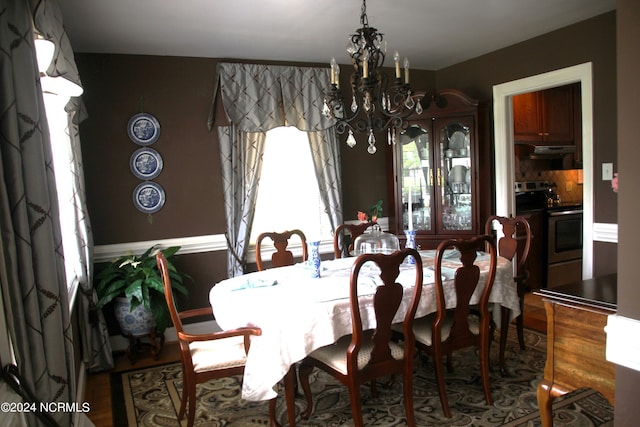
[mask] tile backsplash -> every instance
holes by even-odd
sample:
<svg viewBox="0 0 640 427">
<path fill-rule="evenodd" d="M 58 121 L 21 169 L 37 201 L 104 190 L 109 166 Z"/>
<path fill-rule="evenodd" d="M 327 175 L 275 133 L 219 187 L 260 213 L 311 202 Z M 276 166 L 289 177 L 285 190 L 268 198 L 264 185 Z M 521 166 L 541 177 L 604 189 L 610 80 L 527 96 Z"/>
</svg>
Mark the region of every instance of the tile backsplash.
<svg viewBox="0 0 640 427">
<path fill-rule="evenodd" d="M 560 197 L 563 202 L 575 202 L 583 200 L 582 170 L 577 169 L 571 170 L 539 170 L 533 166 L 533 162 L 521 161 L 516 162 L 519 170 L 516 174 L 515 181 L 526 181 L 543 180 L 547 181 L 551 184 L 555 183 L 556 187 L 553 189 Z"/>
</svg>

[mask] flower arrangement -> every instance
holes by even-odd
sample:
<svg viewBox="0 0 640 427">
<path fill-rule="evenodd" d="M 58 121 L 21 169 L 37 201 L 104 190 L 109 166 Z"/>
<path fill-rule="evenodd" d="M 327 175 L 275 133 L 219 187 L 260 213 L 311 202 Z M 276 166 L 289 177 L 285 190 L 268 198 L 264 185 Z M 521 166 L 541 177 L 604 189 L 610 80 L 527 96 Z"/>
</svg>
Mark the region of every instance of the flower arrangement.
<svg viewBox="0 0 640 427">
<path fill-rule="evenodd" d="M 611 182 L 612 190 L 617 193 L 618 191 L 618 173 L 614 173 L 614 176 Z"/>
<path fill-rule="evenodd" d="M 382 214 L 382 207 L 383 201 L 379 200 L 374 204 L 369 206 L 369 213 L 364 212 L 362 211 L 358 211 L 358 220 L 362 222 L 368 222 L 370 217 L 372 222 L 377 222 L 378 217 Z"/>
</svg>

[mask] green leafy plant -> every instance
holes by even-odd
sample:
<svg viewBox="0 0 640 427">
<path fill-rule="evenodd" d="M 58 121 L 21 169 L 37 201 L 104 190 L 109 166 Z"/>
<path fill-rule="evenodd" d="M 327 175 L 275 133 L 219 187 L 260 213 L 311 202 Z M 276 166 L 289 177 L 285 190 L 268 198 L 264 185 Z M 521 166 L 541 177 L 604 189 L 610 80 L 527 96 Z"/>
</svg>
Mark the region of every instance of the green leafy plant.
<svg viewBox="0 0 640 427">
<path fill-rule="evenodd" d="M 113 261 L 96 275 L 98 283 L 96 289 L 98 297 L 97 307 L 102 308 L 117 297 L 125 297 L 129 302 L 132 311 L 141 304 L 152 312 L 156 320 L 158 332 L 162 333 L 170 325 L 170 316 L 164 295 L 164 286 L 161 275 L 157 265 L 155 256 L 159 250 L 157 246 L 153 246 L 138 256 L 134 255 L 124 256 Z M 188 292 L 184 284 L 184 279 L 192 279 L 189 275 L 178 271 L 171 261 L 171 257 L 179 250 L 179 245 L 161 250 L 166 257 L 173 290 L 187 297 Z"/>
</svg>

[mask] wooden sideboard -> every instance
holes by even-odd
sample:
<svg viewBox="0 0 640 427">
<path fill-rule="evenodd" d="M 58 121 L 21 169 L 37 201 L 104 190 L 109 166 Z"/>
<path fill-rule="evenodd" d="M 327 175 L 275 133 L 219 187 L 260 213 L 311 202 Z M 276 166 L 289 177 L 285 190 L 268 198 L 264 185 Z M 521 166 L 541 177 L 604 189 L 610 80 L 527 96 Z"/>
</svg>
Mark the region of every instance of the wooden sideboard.
<svg viewBox="0 0 640 427">
<path fill-rule="evenodd" d="M 552 411 L 552 403 L 555 398 L 573 390 L 583 387 L 590 387 L 602 393 L 613 406 L 615 402 L 615 365 L 606 360 L 606 334 L 604 329 L 609 315 L 616 313 L 617 301 L 617 274 L 591 279 L 550 289 L 540 289 L 534 293 L 543 297 L 547 318 L 547 357 L 543 379 L 538 386 L 537 393 L 538 404 L 543 427 L 553 426 Z"/>
</svg>

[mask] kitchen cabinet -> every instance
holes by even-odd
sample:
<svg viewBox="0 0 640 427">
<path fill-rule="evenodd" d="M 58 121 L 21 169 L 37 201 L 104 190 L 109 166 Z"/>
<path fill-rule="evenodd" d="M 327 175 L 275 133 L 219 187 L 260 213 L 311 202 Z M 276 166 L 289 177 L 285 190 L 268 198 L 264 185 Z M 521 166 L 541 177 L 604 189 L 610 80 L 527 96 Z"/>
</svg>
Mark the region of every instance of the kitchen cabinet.
<svg viewBox="0 0 640 427">
<path fill-rule="evenodd" d="M 536 144 L 575 144 L 574 135 L 574 85 L 568 85 L 540 91 L 513 96 L 514 137 L 515 143 L 522 142 Z"/>
<path fill-rule="evenodd" d="M 455 90 L 441 90 L 421 115 L 411 118 L 407 127 L 400 135 L 395 145 L 389 146 L 391 160 L 388 173 L 390 190 L 390 200 L 394 201 L 394 209 L 390 218 L 390 228 L 402 239 L 406 229 L 416 230 L 416 243 L 423 249 L 435 248 L 442 239 L 478 235 L 479 225 L 478 150 L 478 102 Z"/>
</svg>

